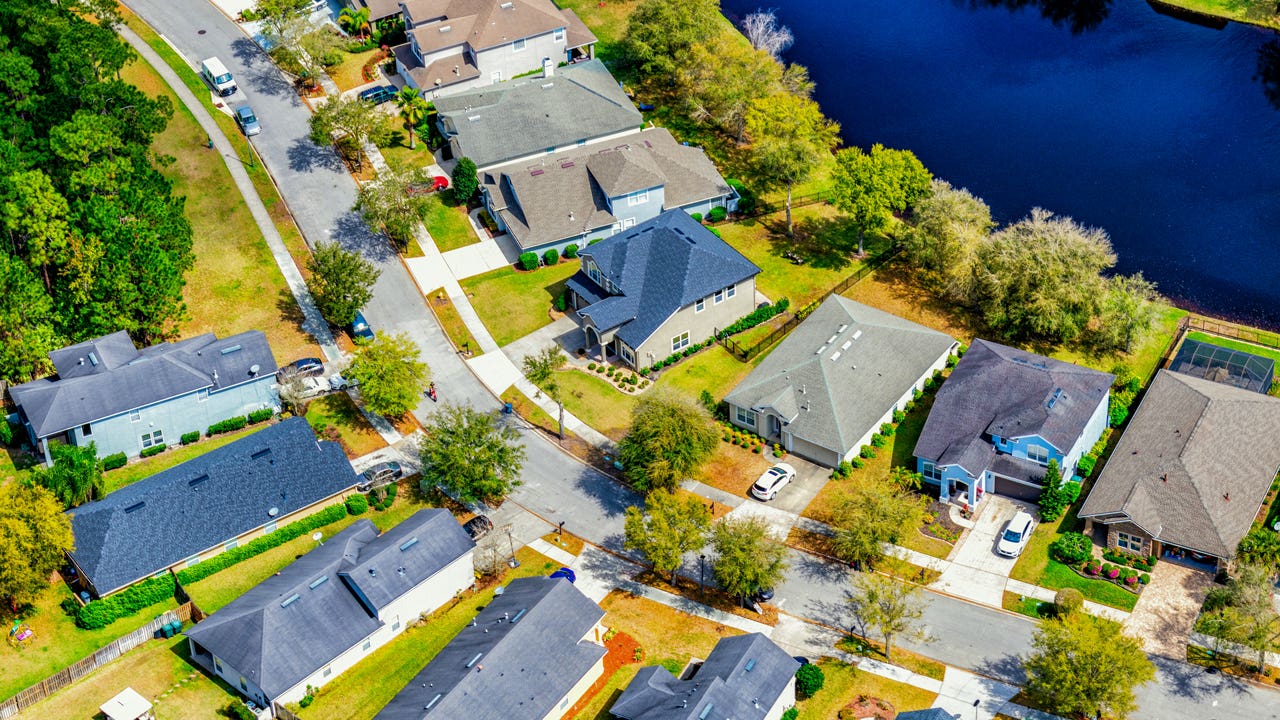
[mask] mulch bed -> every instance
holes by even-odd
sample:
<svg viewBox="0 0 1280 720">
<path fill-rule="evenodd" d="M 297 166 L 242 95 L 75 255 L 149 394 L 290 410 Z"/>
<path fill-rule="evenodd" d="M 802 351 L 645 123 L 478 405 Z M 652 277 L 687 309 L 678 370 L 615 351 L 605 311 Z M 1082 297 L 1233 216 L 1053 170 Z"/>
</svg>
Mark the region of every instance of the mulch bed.
<svg viewBox="0 0 1280 720">
<path fill-rule="evenodd" d="M 636 662 L 635 658 L 639 645 L 635 639 L 625 633 L 618 632 L 605 642 L 606 654 L 603 660 L 604 666 L 603 673 L 587 691 L 563 717 L 570 718 L 574 717 L 588 706 L 613 676 L 622 666 Z"/>
<path fill-rule="evenodd" d="M 887 701 L 878 698 L 866 696 L 859 696 L 856 700 L 847 704 L 838 714 L 839 720 L 859 720 L 867 718 L 875 718 L 875 720 L 893 720 L 896 716 L 893 705 Z"/>
<path fill-rule="evenodd" d="M 921 534 L 953 544 L 965 528 L 954 522 L 950 515 L 949 504 L 939 501 L 935 501 L 927 507 L 926 513 L 936 516 L 934 522 L 920 529 Z M 954 533 L 953 537 L 944 537 L 931 529 L 935 525 L 940 526 L 949 533 Z"/>
</svg>

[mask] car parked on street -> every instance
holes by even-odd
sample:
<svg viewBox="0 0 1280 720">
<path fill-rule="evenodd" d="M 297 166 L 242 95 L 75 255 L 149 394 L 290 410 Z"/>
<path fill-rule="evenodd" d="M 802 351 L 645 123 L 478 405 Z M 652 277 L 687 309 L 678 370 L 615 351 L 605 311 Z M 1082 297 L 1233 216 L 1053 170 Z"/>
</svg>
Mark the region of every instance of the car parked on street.
<svg viewBox="0 0 1280 720">
<path fill-rule="evenodd" d="M 404 470 L 400 463 L 393 461 L 386 461 L 374 465 L 362 473 L 363 481 L 357 485 L 357 489 L 363 492 L 392 483 L 404 476 Z"/>
<path fill-rule="evenodd" d="M 375 105 L 379 105 L 395 98 L 399 94 L 394 86 L 387 85 L 376 86 L 362 91 L 358 94 L 359 100 L 371 102 Z"/>
<path fill-rule="evenodd" d="M 252 109 L 247 104 L 235 109 L 234 114 L 237 123 L 246 136 L 255 136 L 261 132 L 261 127 L 257 118 Z"/>
<path fill-rule="evenodd" d="M 278 378 L 283 379 L 294 376 L 309 377 L 317 377 L 324 374 L 324 367 L 322 359 L 311 357 L 296 360 L 280 368 L 278 372 Z"/>
<path fill-rule="evenodd" d="M 779 491 L 795 477 L 796 472 L 793 467 L 785 463 L 777 463 L 764 472 L 752 486 L 750 490 L 751 496 L 762 501 L 768 501 L 774 499 Z"/>
<path fill-rule="evenodd" d="M 350 327 L 350 330 L 353 341 L 372 341 L 375 336 L 374 332 L 361 312 L 358 310 Z"/>
<path fill-rule="evenodd" d="M 1018 557 L 1026 546 L 1034 528 L 1034 521 L 1030 514 L 1024 511 L 1019 511 L 1009 522 L 998 540 L 996 550 L 1002 556 L 1014 558 Z"/>
<path fill-rule="evenodd" d="M 493 522 L 485 515 L 481 514 L 474 517 L 463 525 L 463 529 L 466 531 L 473 541 L 478 541 L 490 532 L 493 528 Z"/>
</svg>

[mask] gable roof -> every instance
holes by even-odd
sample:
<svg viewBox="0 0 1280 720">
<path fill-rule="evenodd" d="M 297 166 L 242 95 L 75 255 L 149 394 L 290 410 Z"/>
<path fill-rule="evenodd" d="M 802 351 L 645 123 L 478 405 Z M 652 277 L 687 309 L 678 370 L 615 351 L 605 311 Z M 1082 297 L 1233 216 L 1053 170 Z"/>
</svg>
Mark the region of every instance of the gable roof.
<svg viewBox="0 0 1280 720">
<path fill-rule="evenodd" d="M 682 145 L 664 128 L 654 128 L 626 137 L 624 142 L 611 146 L 566 150 L 531 161 L 517 162 L 488 170 L 480 175 L 494 211 L 500 215 L 510 234 L 522 247 L 537 247 L 613 225 L 618 220 L 610 211 L 608 198 L 656 187 L 663 187 L 663 209 L 672 209 L 732 195 L 733 191 L 701 148 Z"/>
<path fill-rule="evenodd" d="M 763 634 L 756 633 L 721 639 L 691 679 L 678 681 L 664 666 L 650 666 L 641 670 L 610 709 L 611 715 L 626 720 L 690 720 L 731 717 L 737 720 L 762 720 L 789 685 L 800 664 Z"/>
<path fill-rule="evenodd" d="M 1280 466 L 1280 399 L 1243 389 L 1160 369 L 1078 514 L 1082 517 L 1124 515 L 1156 539 L 1223 558 L 1232 557 L 1239 542 L 1248 531 Z"/>
<path fill-rule="evenodd" d="M 683 211 L 668 210 L 657 217 L 581 250 L 584 265 L 593 260 L 602 274 L 621 294 L 609 296 L 578 311 L 602 331 L 618 328 L 616 336 L 632 348 L 638 348 L 676 311 L 721 289 L 753 277 L 760 272 L 758 267 Z M 570 287 L 599 287 L 582 270 L 569 280 Z"/>
<path fill-rule="evenodd" d="M 601 61 L 592 60 L 557 69 L 552 77 L 514 80 L 455 95 L 434 99 L 439 121 L 456 147 L 455 155 L 469 157 L 482 169 L 551 149 L 641 128 L 643 118 Z"/>
<path fill-rule="evenodd" d="M 426 30 L 418 39 L 419 46 L 424 54 L 466 42 L 476 51 L 511 43 L 518 39 L 533 37 L 571 26 L 571 19 L 550 0 L 407 0 L 404 4 L 406 19 L 413 34 Z M 579 35 L 577 45 L 568 45 L 573 47 L 595 41 L 594 35 L 587 40 Z M 451 27 L 450 31 L 440 32 L 441 26 Z"/>
<path fill-rule="evenodd" d="M 265 335 L 256 329 L 219 340 L 211 333 L 172 343 L 162 343 L 138 350 L 123 330 L 49 353 L 58 375 L 40 379 L 11 388 L 9 393 L 39 437 L 43 437 L 202 389 L 212 392 L 273 375 L 277 367 Z"/>
<path fill-rule="evenodd" d="M 956 345 L 956 341 L 945 334 L 834 294 L 823 302 L 743 380 L 724 399 L 732 405 L 760 410 L 769 409 L 781 416 L 794 435 L 843 455 L 859 441 L 927 371 Z"/>
<path fill-rule="evenodd" d="M 446 647 L 441 650 L 377 716 L 374 720 L 417 720 L 466 718 L 470 720 L 542 720 L 606 653 L 603 646 L 584 639 L 605 613 L 565 578 L 529 577 L 513 580 Z"/>
<path fill-rule="evenodd" d="M 1108 393 L 1115 376 L 981 339 L 975 339 L 938 393 L 915 448 L 914 455 L 941 465 L 959 465 L 975 477 L 984 470 L 994 453 L 987 436 L 992 435 L 1008 438 L 1039 436 L 1066 454 L 1083 432 L 1094 411 Z"/>
<path fill-rule="evenodd" d="M 938 708 L 931 708 L 929 709 L 911 711 L 900 713 L 896 716 L 896 720 L 954 720 L 954 715 L 944 709 Z"/>
<path fill-rule="evenodd" d="M 367 597 L 378 610 L 402 594 L 430 580 L 436 573 L 471 551 L 475 545 L 447 509 L 423 509 L 381 535 L 369 519 L 361 519 L 186 631 L 186 635 L 259 686 L 270 699 L 278 696 L 359 643 L 385 623 L 360 601 Z"/>
<path fill-rule="evenodd" d="M 203 551 L 336 494 L 356 484 L 357 478 L 339 444 L 317 441 L 305 419 L 296 416 L 108 494 L 105 498 L 70 510 L 76 548 L 71 554 L 80 569 L 103 595 Z"/>
</svg>

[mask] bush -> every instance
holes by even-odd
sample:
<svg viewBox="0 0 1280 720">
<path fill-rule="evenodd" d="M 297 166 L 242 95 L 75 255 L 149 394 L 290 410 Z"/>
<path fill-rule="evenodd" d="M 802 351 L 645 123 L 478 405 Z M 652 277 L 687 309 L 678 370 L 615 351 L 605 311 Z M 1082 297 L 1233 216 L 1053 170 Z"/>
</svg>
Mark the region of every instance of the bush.
<svg viewBox="0 0 1280 720">
<path fill-rule="evenodd" d="M 15 432 L 13 425 L 6 420 L 0 418 L 0 445 L 9 446 L 13 445 L 13 443 Z"/>
<path fill-rule="evenodd" d="M 1092 455 L 1083 455 L 1078 462 L 1076 470 L 1077 474 L 1083 478 L 1088 478 L 1096 465 L 1098 458 Z"/>
<path fill-rule="evenodd" d="M 1084 598 L 1081 592 L 1073 588 L 1063 588 L 1055 593 L 1054 604 L 1055 613 L 1059 616 L 1064 617 L 1070 615 L 1078 610 L 1082 607 Z"/>
<path fill-rule="evenodd" d="M 1146 573 L 1141 573 L 1138 577 L 1139 582 L 1144 585 L 1148 584 L 1150 581 L 1150 576 Z"/>
<path fill-rule="evenodd" d="M 577 244 L 570 244 L 565 247 L 563 255 L 565 259 L 577 259 L 579 247 Z"/>
<path fill-rule="evenodd" d="M 887 438 L 891 437 L 895 434 L 896 430 L 895 426 L 891 422 L 887 422 L 880 425 L 879 434 Z"/>
<path fill-rule="evenodd" d="M 1071 532 L 1065 534 L 1051 544 L 1050 549 L 1051 556 L 1060 562 L 1070 565 L 1075 565 L 1085 561 L 1091 556 L 1092 548 L 1092 541 L 1088 536 L 1077 532 Z"/>
<path fill-rule="evenodd" d="M 865 460 L 860 457 L 856 457 L 849 461 L 848 463 L 851 469 L 862 469 L 865 465 Z"/>
<path fill-rule="evenodd" d="M 590 362 L 588 365 L 588 369 L 591 371 L 595 371 L 597 366 L 595 362 Z"/>
<path fill-rule="evenodd" d="M 95 629 L 105 627 L 120 618 L 135 614 L 142 609 L 173 598 L 175 590 L 174 576 L 168 572 L 136 584 L 120 592 L 106 598 L 92 601 L 79 609 L 75 621 L 80 628 Z"/>
<path fill-rule="evenodd" d="M 724 239 L 722 233 L 718 228 L 710 227 L 709 226 L 708 231 L 718 238 Z"/>
<path fill-rule="evenodd" d="M 860 457 L 866 459 L 874 459 L 876 455 L 875 449 L 871 446 L 862 446 L 859 453 Z"/>
<path fill-rule="evenodd" d="M 873 448 L 882 448 L 886 446 L 888 441 L 886 437 L 878 433 L 872 435 L 870 442 Z"/>
<path fill-rule="evenodd" d="M 221 553 L 194 566 L 180 570 L 177 574 L 179 581 L 187 586 L 219 571 L 274 548 L 319 528 L 342 519 L 349 514 L 344 504 L 334 504 L 314 514 L 279 528 L 270 534 L 259 537 L 246 544 Z"/>
<path fill-rule="evenodd" d="M 181 434 L 180 441 L 182 445 L 188 445 L 198 441 L 200 437 L 200 433 L 196 431 Z"/>
<path fill-rule="evenodd" d="M 709 222 L 723 222 L 727 217 L 727 211 L 724 207 L 718 206 L 710 209 L 706 217 Z"/>
<path fill-rule="evenodd" d="M 702 213 L 694 212 L 696 213 L 691 213 L 691 216 L 696 222 L 701 223 L 704 217 Z"/>
<path fill-rule="evenodd" d="M 960 357 L 954 354 L 949 356 L 946 361 L 946 367 L 953 368 L 960 361 Z"/>
<path fill-rule="evenodd" d="M 124 452 L 120 452 L 104 457 L 101 462 L 103 470 L 108 471 L 120 468 L 126 465 L 128 460 L 127 456 Z"/>
<path fill-rule="evenodd" d="M 207 432 L 208 436 L 239 430 L 244 428 L 248 423 L 248 418 L 244 416 L 238 416 L 221 421 L 213 424 L 208 427 Z"/>
<path fill-rule="evenodd" d="M 537 269 L 539 263 L 537 253 L 529 251 L 527 252 L 521 253 L 518 259 L 518 263 L 522 270 L 530 271 Z"/>
<path fill-rule="evenodd" d="M 165 450 L 167 446 L 163 443 L 158 445 L 154 445 L 148 448 L 143 449 L 140 453 L 140 458 L 147 458 L 159 454 Z"/>
<path fill-rule="evenodd" d="M 554 298 L 554 305 L 555 309 L 560 312 L 565 312 L 567 305 L 567 291 L 563 291 Z"/>
<path fill-rule="evenodd" d="M 550 266 L 556 265 L 559 261 L 559 252 L 554 248 L 548 250 L 543 254 L 542 258 L 545 265 Z"/>
<path fill-rule="evenodd" d="M 906 417 L 906 412 L 903 410 L 896 409 L 893 411 L 892 418 L 894 423 L 900 423 L 904 421 Z"/>
<path fill-rule="evenodd" d="M 823 688 L 825 677 L 823 672 L 817 664 L 807 664 L 800 667 L 796 673 L 796 691 L 798 696 L 805 698 L 811 697 Z"/>
<path fill-rule="evenodd" d="M 347 497 L 345 501 L 345 506 L 349 515 L 360 515 L 366 512 L 369 508 L 369 504 L 367 498 L 363 495 L 358 494 Z"/>
<path fill-rule="evenodd" d="M 274 415 L 274 410 L 268 407 L 253 411 L 248 414 L 247 417 L 248 424 L 257 424 L 271 419 Z"/>
<path fill-rule="evenodd" d="M 234 700 L 227 705 L 224 709 L 224 714 L 233 720 L 257 720 L 257 716 L 240 700 Z"/>
<path fill-rule="evenodd" d="M 791 707 L 786 710 L 781 717 L 781 720 L 798 720 L 799 712 L 797 708 Z"/>
<path fill-rule="evenodd" d="M 593 245 L 603 240 L 603 238 L 595 238 L 590 240 L 587 244 L 589 245 L 587 246 Z"/>
</svg>

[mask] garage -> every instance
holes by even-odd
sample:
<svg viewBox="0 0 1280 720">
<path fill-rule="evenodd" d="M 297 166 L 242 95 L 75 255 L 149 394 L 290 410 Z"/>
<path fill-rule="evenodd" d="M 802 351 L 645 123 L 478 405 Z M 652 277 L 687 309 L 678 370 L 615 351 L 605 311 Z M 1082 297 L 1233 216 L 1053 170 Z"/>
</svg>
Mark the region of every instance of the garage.
<svg viewBox="0 0 1280 720">
<path fill-rule="evenodd" d="M 1037 501 L 1041 493 L 1041 487 L 1031 485 L 995 474 L 995 492 L 1000 495 L 1024 500 Z"/>
</svg>

